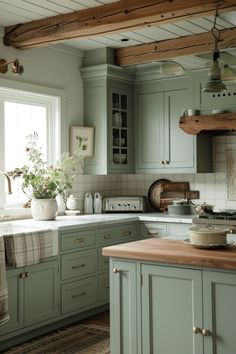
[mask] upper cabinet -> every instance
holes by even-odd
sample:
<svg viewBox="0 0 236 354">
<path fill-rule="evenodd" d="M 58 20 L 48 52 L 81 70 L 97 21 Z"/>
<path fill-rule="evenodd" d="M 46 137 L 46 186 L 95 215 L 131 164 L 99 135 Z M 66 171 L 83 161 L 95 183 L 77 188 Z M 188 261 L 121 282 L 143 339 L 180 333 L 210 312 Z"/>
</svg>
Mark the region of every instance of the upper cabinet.
<svg viewBox="0 0 236 354">
<path fill-rule="evenodd" d="M 119 68 L 111 65 L 104 64 L 93 66 L 85 67 L 81 69 L 84 82 L 84 125 L 95 127 L 95 141 L 94 156 L 86 158 L 85 167 L 85 173 L 94 174 L 123 173 L 132 173 L 134 170 L 134 151 L 133 147 L 134 141 L 133 133 L 134 129 L 133 122 L 133 110 L 134 105 L 133 94 L 133 75 Z"/>
<path fill-rule="evenodd" d="M 191 86 L 191 80 L 187 78 L 164 80 L 147 82 L 137 85 L 136 92 L 136 172 L 141 173 L 153 173 L 157 172 L 162 173 L 183 173 L 206 172 L 212 172 L 212 141 L 210 136 L 204 135 L 192 136 L 185 133 L 179 128 L 179 118 L 185 108 L 193 108 Z"/>
</svg>

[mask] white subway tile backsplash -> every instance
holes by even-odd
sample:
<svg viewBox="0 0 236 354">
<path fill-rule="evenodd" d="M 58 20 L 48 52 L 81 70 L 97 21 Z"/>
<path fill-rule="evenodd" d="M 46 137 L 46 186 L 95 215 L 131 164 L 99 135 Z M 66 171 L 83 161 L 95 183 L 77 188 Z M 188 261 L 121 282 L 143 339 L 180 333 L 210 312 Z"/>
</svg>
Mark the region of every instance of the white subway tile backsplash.
<svg viewBox="0 0 236 354">
<path fill-rule="evenodd" d="M 82 212 L 83 210 L 84 192 L 98 192 L 103 196 L 120 196 L 147 195 L 149 187 L 154 181 L 164 178 L 173 181 L 186 181 L 190 182 L 190 190 L 198 190 L 200 193 L 200 198 L 199 202 L 206 202 L 215 206 L 214 210 L 218 211 L 220 209 L 236 209 L 236 200 L 227 200 L 227 179 L 226 162 L 227 150 L 232 150 L 236 152 L 236 135 L 231 136 L 217 136 L 213 138 L 214 155 L 213 157 L 214 173 L 202 174 L 129 174 L 99 175 L 97 176 L 77 174 L 75 181 L 72 184 L 72 188 L 69 194 L 74 194 L 79 200 L 79 206 Z M 198 202 L 196 199 L 194 203 Z"/>
</svg>

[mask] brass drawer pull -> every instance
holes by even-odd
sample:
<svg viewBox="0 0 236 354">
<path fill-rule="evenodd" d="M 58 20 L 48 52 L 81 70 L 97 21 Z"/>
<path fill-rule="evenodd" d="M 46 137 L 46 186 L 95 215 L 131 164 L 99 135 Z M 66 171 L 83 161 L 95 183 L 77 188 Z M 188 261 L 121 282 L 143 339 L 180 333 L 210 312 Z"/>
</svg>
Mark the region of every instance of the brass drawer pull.
<svg viewBox="0 0 236 354">
<path fill-rule="evenodd" d="M 148 235 L 153 236 L 151 237 L 158 236 L 158 232 L 154 231 L 156 232 L 152 231 L 148 231 Z"/>
<path fill-rule="evenodd" d="M 119 269 L 115 268 L 113 268 L 113 273 L 119 273 L 120 272 Z"/>
<path fill-rule="evenodd" d="M 79 264 L 81 265 L 72 266 L 72 269 L 77 269 L 85 267 L 85 264 Z"/>
<path fill-rule="evenodd" d="M 27 278 L 26 277 L 26 273 L 20 273 L 20 275 L 19 275 L 21 279 Z"/>
<path fill-rule="evenodd" d="M 130 236 L 131 235 L 131 231 L 125 231 L 121 234 L 124 236 Z"/>
<path fill-rule="evenodd" d="M 86 292 L 84 292 L 74 295 L 72 295 L 72 298 L 76 298 L 86 295 Z"/>
<path fill-rule="evenodd" d="M 193 333 L 196 334 L 197 334 L 202 332 L 201 328 L 197 327 L 193 327 L 192 330 Z"/>
<path fill-rule="evenodd" d="M 29 271 L 28 273 L 27 271 L 25 274 L 25 277 L 29 277 L 30 275 Z"/>
<path fill-rule="evenodd" d="M 85 238 L 78 238 L 74 240 L 74 243 L 77 244 L 81 243 L 85 241 Z"/>
<path fill-rule="evenodd" d="M 202 329 L 202 335 L 205 336 L 210 336 L 211 333 L 210 330 L 206 329 Z"/>
<path fill-rule="evenodd" d="M 113 236 L 110 234 L 106 234 L 102 237 L 104 237 L 104 239 L 109 239 Z"/>
<path fill-rule="evenodd" d="M 104 288 L 109 289 L 109 285 L 107 283 L 104 287 Z"/>
</svg>

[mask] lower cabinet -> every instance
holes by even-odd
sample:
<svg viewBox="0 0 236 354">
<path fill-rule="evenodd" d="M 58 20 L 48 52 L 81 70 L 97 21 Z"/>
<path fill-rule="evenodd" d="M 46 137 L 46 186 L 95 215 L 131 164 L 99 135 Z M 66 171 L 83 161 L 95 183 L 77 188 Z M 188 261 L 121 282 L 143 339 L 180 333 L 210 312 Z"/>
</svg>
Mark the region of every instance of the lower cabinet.
<svg viewBox="0 0 236 354">
<path fill-rule="evenodd" d="M 59 313 L 59 299 L 58 292 L 59 278 L 58 261 L 56 260 L 21 268 L 9 270 L 7 272 L 7 276 L 9 299 L 9 308 L 10 320 L 1 326 L 0 336 L 32 325 L 40 326 L 46 321 L 57 317 Z"/>
<path fill-rule="evenodd" d="M 236 272 L 229 272 L 182 268 L 143 263 L 112 259 L 110 275 L 111 279 L 111 342 L 112 354 L 165 354 L 169 353 L 182 354 L 235 354 L 236 309 L 235 305 L 236 293 Z"/>
</svg>

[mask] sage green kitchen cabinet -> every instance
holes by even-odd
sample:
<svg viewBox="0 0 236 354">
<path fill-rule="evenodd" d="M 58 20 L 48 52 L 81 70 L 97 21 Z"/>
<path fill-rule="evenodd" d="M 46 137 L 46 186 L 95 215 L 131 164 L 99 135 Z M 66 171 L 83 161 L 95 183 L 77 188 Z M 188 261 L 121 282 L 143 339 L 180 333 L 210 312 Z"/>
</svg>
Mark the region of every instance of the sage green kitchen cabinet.
<svg viewBox="0 0 236 354">
<path fill-rule="evenodd" d="M 181 269 L 151 265 L 142 265 L 142 272 L 143 281 L 142 292 L 142 353 L 149 354 L 164 354 L 168 353 L 183 354 L 198 354 L 202 353 L 203 345 L 203 339 L 202 335 L 194 335 L 192 328 L 197 327 L 202 328 L 202 293 L 201 272 L 187 269 Z"/>
<path fill-rule="evenodd" d="M 111 293 L 111 300 L 110 298 L 111 306 L 110 318 L 111 326 L 111 354 L 137 354 L 138 352 L 137 318 L 137 278 L 136 263 L 114 260 L 111 265 L 110 276 L 112 285 L 110 295 Z"/>
<path fill-rule="evenodd" d="M 198 268 L 182 267 L 156 264 L 152 262 L 143 262 L 111 258 L 110 263 L 111 297 L 111 343 L 112 353 L 139 354 L 164 354 L 168 353 L 183 354 L 234 354 L 235 348 L 236 310 L 235 306 L 236 290 L 236 271 L 207 270 Z"/>
<path fill-rule="evenodd" d="M 24 268 L 20 268 L 16 269 L 11 269 L 7 270 L 8 297 L 8 303 L 10 320 L 0 327 L 0 336 L 23 328 L 24 324 L 24 315 L 23 311 L 24 307 L 23 308 L 24 300 L 24 283 L 20 275 L 24 273 Z"/>
<path fill-rule="evenodd" d="M 134 106 L 133 97 L 133 75 L 118 67 L 104 64 L 95 66 L 83 67 L 81 71 L 84 83 L 84 126 L 95 127 L 95 141 L 93 157 L 87 157 L 85 161 L 85 173 L 90 174 L 130 173 L 134 171 L 134 141 L 133 132 L 134 128 L 133 117 Z"/>
<path fill-rule="evenodd" d="M 184 109 L 192 106 L 192 99 L 189 79 L 184 80 L 179 79 L 179 84 L 170 83 L 166 84 L 147 85 L 139 87 L 136 92 L 136 116 L 137 120 L 136 125 L 136 173 L 181 173 L 212 172 L 212 140 L 210 136 L 201 134 L 197 136 L 187 134 L 179 128 L 179 119 Z"/>
<path fill-rule="evenodd" d="M 7 276 L 9 299 L 9 308 L 10 320 L 1 326 L 0 336 L 25 328 L 35 325 L 38 327 L 49 320 L 56 318 L 59 313 L 59 293 L 58 289 L 59 283 L 59 272 L 58 261 L 54 260 L 21 268 L 7 270 Z"/>
</svg>

